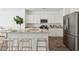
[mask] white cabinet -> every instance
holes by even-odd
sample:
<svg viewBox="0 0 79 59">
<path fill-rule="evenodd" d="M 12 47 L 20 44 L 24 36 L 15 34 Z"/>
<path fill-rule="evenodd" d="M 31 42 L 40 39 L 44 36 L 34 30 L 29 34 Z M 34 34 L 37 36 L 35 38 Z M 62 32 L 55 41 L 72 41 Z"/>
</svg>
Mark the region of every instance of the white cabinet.
<svg viewBox="0 0 79 59">
<path fill-rule="evenodd" d="M 54 16 L 50 15 L 49 17 L 48 15 L 48 23 L 54 23 L 54 19 L 55 21 Z"/>
<path fill-rule="evenodd" d="M 28 15 L 26 19 L 26 23 L 40 23 L 40 16 L 36 15 Z"/>
<path fill-rule="evenodd" d="M 62 17 L 58 15 L 49 15 L 45 14 L 47 15 L 27 15 L 26 19 L 26 23 L 40 23 L 40 20 L 43 19 L 47 19 L 48 21 L 48 23 L 62 23 L 63 21 L 63 17 Z"/>
<path fill-rule="evenodd" d="M 36 9 L 32 10 L 27 10 L 29 11 L 26 10 L 25 12 L 26 16 L 25 14 L 26 22 L 27 23 L 40 23 L 40 19 L 47 19 L 48 21 L 48 23 L 62 23 L 63 19 L 62 21 L 63 17 L 63 13 L 62 10 L 56 10 L 50 9 L 52 10 L 48 9 L 47 10 L 45 9 L 46 10 L 42 9 L 41 10 L 39 9 Z"/>
</svg>

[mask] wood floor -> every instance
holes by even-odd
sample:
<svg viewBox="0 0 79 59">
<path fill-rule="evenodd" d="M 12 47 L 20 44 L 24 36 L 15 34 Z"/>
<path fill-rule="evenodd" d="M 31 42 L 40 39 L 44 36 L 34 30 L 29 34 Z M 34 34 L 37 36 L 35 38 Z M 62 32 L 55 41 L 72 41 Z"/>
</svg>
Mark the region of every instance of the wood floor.
<svg viewBox="0 0 79 59">
<path fill-rule="evenodd" d="M 69 51 L 69 50 L 63 43 L 63 38 L 61 37 L 49 37 L 49 43 L 48 41 L 49 45 L 49 50 L 52 51 Z"/>
</svg>

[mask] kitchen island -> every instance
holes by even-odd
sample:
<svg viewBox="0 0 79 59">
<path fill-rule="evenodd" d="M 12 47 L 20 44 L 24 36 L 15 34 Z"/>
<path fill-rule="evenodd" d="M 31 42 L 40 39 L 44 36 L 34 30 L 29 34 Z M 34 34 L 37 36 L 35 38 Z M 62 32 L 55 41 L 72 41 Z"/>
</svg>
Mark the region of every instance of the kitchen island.
<svg viewBox="0 0 79 59">
<path fill-rule="evenodd" d="M 43 39 L 47 41 L 47 46 L 46 44 L 47 48 L 46 46 L 47 50 L 49 50 L 48 47 L 48 32 L 8 32 L 7 37 L 8 40 L 12 40 L 17 39 L 17 40 L 24 39 L 28 40 L 26 39 L 31 39 L 32 43 L 32 51 L 36 51 L 37 49 L 37 44 L 38 42 L 37 41 L 38 39 L 43 40 Z"/>
</svg>

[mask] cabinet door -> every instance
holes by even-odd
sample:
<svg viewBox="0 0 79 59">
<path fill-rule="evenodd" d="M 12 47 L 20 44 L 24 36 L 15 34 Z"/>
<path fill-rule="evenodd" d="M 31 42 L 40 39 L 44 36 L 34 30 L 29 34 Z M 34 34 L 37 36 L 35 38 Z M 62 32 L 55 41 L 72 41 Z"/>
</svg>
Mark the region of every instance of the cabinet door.
<svg viewBox="0 0 79 59">
<path fill-rule="evenodd" d="M 40 16 L 36 15 L 28 15 L 27 18 L 27 23 L 40 23 Z"/>
</svg>

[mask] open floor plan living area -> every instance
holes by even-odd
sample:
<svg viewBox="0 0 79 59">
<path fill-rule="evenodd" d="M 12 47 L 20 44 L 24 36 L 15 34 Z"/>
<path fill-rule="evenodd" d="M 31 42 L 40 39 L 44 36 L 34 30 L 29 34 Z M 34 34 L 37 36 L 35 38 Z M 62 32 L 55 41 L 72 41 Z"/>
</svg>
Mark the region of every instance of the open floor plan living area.
<svg viewBox="0 0 79 59">
<path fill-rule="evenodd" d="M 78 33 L 79 27 L 78 29 L 79 22 L 78 24 L 79 18 L 79 8 L 0 8 L 0 51 L 78 51 L 79 49 L 79 45 L 78 40 L 79 42 L 78 38 L 79 39 Z"/>
</svg>

